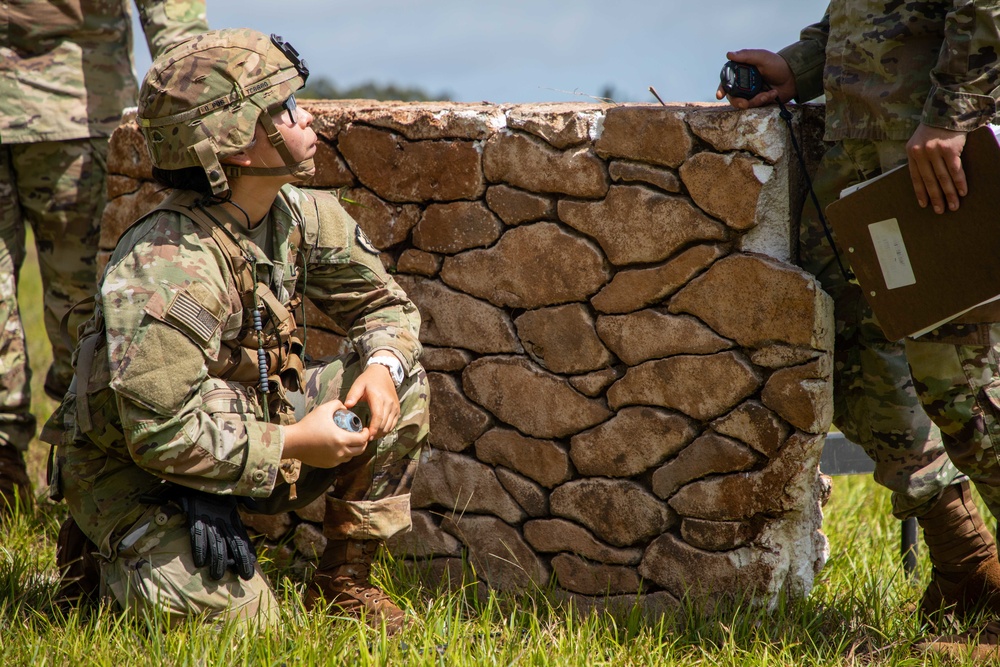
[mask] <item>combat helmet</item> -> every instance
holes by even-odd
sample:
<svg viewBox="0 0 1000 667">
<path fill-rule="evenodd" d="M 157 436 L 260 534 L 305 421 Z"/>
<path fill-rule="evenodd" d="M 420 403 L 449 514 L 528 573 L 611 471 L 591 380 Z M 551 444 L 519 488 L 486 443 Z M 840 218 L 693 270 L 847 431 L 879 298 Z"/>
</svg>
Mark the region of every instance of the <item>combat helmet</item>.
<svg viewBox="0 0 1000 667">
<path fill-rule="evenodd" d="M 306 63 L 292 46 L 277 35 L 266 36 L 252 29 L 224 29 L 202 33 L 176 45 L 158 57 L 145 76 L 139 94 L 138 120 L 154 166 L 166 170 L 196 167 L 203 170 L 215 196 L 229 190 L 227 176 L 291 174 L 304 179 L 315 171 L 312 158 L 296 163 L 271 117 L 304 85 L 309 73 Z M 262 168 L 243 168 L 220 164 L 220 160 L 240 152 L 251 145 L 259 121 L 284 162 L 284 167 Z"/>
</svg>

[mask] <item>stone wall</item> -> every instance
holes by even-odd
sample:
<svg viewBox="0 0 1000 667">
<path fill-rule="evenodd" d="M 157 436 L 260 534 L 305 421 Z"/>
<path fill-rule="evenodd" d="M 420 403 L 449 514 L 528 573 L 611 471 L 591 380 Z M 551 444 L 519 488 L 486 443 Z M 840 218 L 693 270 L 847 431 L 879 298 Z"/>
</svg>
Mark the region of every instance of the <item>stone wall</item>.
<svg viewBox="0 0 1000 667">
<path fill-rule="evenodd" d="M 785 126 L 773 109 L 739 113 L 726 107 L 578 104 L 516 106 L 313 102 L 314 126 L 321 138 L 314 187 L 335 188 L 422 313 L 423 360 L 432 384 L 431 452 L 412 489 L 414 529 L 390 545 L 397 556 L 428 560 L 431 573 L 457 575 L 465 565 L 496 590 L 521 590 L 556 580 L 557 592 L 584 607 L 631 603 L 639 591 L 648 611 L 673 606 L 687 591 L 708 604 L 735 592 L 769 605 L 780 592 L 806 594 L 827 555 L 821 528 L 824 487 L 816 467 L 831 412 L 832 304 L 810 276 L 794 267 L 794 221 L 804 194 Z M 124 226 L 160 195 L 148 180 L 148 158 L 134 124 L 126 122 L 112 137 L 110 197 L 101 243 L 108 252 Z M 247 519 L 290 557 L 311 557 L 323 548 L 321 501 L 295 514 Z M 310 310 L 309 353 L 317 357 L 343 349 L 337 328 Z M 808 148 L 818 147 L 819 112 L 808 108 L 795 113 Z"/>
</svg>

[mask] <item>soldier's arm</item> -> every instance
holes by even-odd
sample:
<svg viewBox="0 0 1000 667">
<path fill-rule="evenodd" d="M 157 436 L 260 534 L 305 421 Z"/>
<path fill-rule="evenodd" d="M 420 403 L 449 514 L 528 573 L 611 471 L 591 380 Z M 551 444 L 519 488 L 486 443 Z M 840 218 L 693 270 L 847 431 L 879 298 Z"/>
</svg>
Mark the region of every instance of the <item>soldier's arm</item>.
<svg viewBox="0 0 1000 667">
<path fill-rule="evenodd" d="M 916 197 L 921 207 L 932 206 L 936 213 L 959 209 L 959 198 L 967 193 L 967 183 L 961 159 L 966 133 L 990 121 L 997 112 L 997 100 L 1000 89 L 1000 1 L 976 0 L 972 2 L 953 2 L 944 22 L 944 36 L 937 63 L 931 72 L 931 86 L 922 111 L 921 124 L 907 144 L 908 166 Z"/>
<path fill-rule="evenodd" d="M 206 14 L 206 0 L 135 0 L 140 20 L 151 56 L 155 60 L 160 53 L 172 44 L 208 30 Z"/>
<path fill-rule="evenodd" d="M 129 457 L 142 468 L 155 476 L 206 492 L 264 497 L 274 489 L 284 445 L 282 427 L 257 417 L 252 394 L 238 386 L 209 376 L 206 362 L 219 354 L 222 333 L 239 328 L 239 301 L 230 294 L 228 273 L 217 247 L 202 238 L 191 223 L 172 227 L 162 222 L 128 252 L 117 252 L 102 284 L 102 294 L 107 332 L 110 379 Z"/>
<path fill-rule="evenodd" d="M 337 204 L 333 207 L 328 200 L 320 209 L 324 212 L 317 238 L 309 254 L 308 278 L 304 293 L 319 308 L 343 327 L 360 357 L 365 363 L 377 352 L 390 353 L 398 358 L 407 374 L 417 361 L 421 350 L 419 340 L 420 316 L 415 306 L 400 287 L 385 270 L 375 248 L 349 215 Z"/>
<path fill-rule="evenodd" d="M 730 104 L 739 109 L 753 108 L 773 103 L 778 100 L 785 102 L 792 100 L 804 102 L 823 94 L 823 72 L 825 64 L 825 52 L 829 31 L 829 10 L 822 20 L 802 30 L 799 41 L 776 53 L 760 49 L 746 49 L 727 53 L 727 58 L 736 62 L 755 65 L 770 88 L 751 99 L 728 98 Z M 715 96 L 721 100 L 725 95 L 720 84 Z"/>
</svg>

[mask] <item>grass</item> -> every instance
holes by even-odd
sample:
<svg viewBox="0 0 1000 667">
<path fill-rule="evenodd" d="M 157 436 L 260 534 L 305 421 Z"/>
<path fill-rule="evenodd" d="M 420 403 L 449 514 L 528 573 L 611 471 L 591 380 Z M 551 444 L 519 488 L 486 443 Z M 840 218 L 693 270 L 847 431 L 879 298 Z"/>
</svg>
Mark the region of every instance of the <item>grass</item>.
<svg viewBox="0 0 1000 667">
<path fill-rule="evenodd" d="M 375 578 L 416 619 L 401 635 L 392 639 L 352 621 L 302 611 L 303 584 L 295 575 L 264 559 L 263 563 L 287 612 L 281 627 L 248 635 L 232 625 L 208 627 L 194 621 L 172 628 L 163 619 L 126 617 L 109 605 L 64 611 L 52 602 L 56 586 L 55 539 L 66 507 L 41 501 L 32 510 L 18 513 L 0 529 L 0 665 L 341 665 L 709 665 L 713 666 L 816 665 L 944 665 L 938 658 L 916 655 L 910 646 L 924 635 L 909 608 L 919 599 L 920 587 L 902 572 L 898 553 L 899 523 L 891 518 L 887 492 L 867 477 L 835 478 L 824 529 L 830 540 L 831 556 L 808 600 L 782 600 L 774 611 L 740 608 L 703 617 L 689 610 L 649 620 L 636 613 L 616 620 L 608 616 L 578 616 L 553 602 L 545 589 L 522 595 L 488 593 L 469 583 L 450 590 L 425 588 L 416 566 L 385 557 L 376 565 Z M 49 359 L 41 323 L 38 277 L 29 258 L 21 286 L 35 379 L 35 412 L 44 420 L 53 408 L 39 386 Z M 33 441 L 29 458 L 32 475 L 41 483 L 47 447 Z M 929 565 L 921 552 L 917 573 L 926 582 Z"/>
</svg>

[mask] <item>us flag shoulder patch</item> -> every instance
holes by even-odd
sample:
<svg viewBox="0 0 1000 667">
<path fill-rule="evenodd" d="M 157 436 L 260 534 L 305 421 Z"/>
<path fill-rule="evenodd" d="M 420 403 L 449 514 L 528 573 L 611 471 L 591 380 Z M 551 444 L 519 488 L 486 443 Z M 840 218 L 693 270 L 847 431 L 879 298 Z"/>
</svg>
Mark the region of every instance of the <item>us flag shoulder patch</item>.
<svg viewBox="0 0 1000 667">
<path fill-rule="evenodd" d="M 167 316 L 184 327 L 203 343 L 208 343 L 220 326 L 221 320 L 203 306 L 184 289 L 177 292 L 167 310 Z"/>
</svg>

